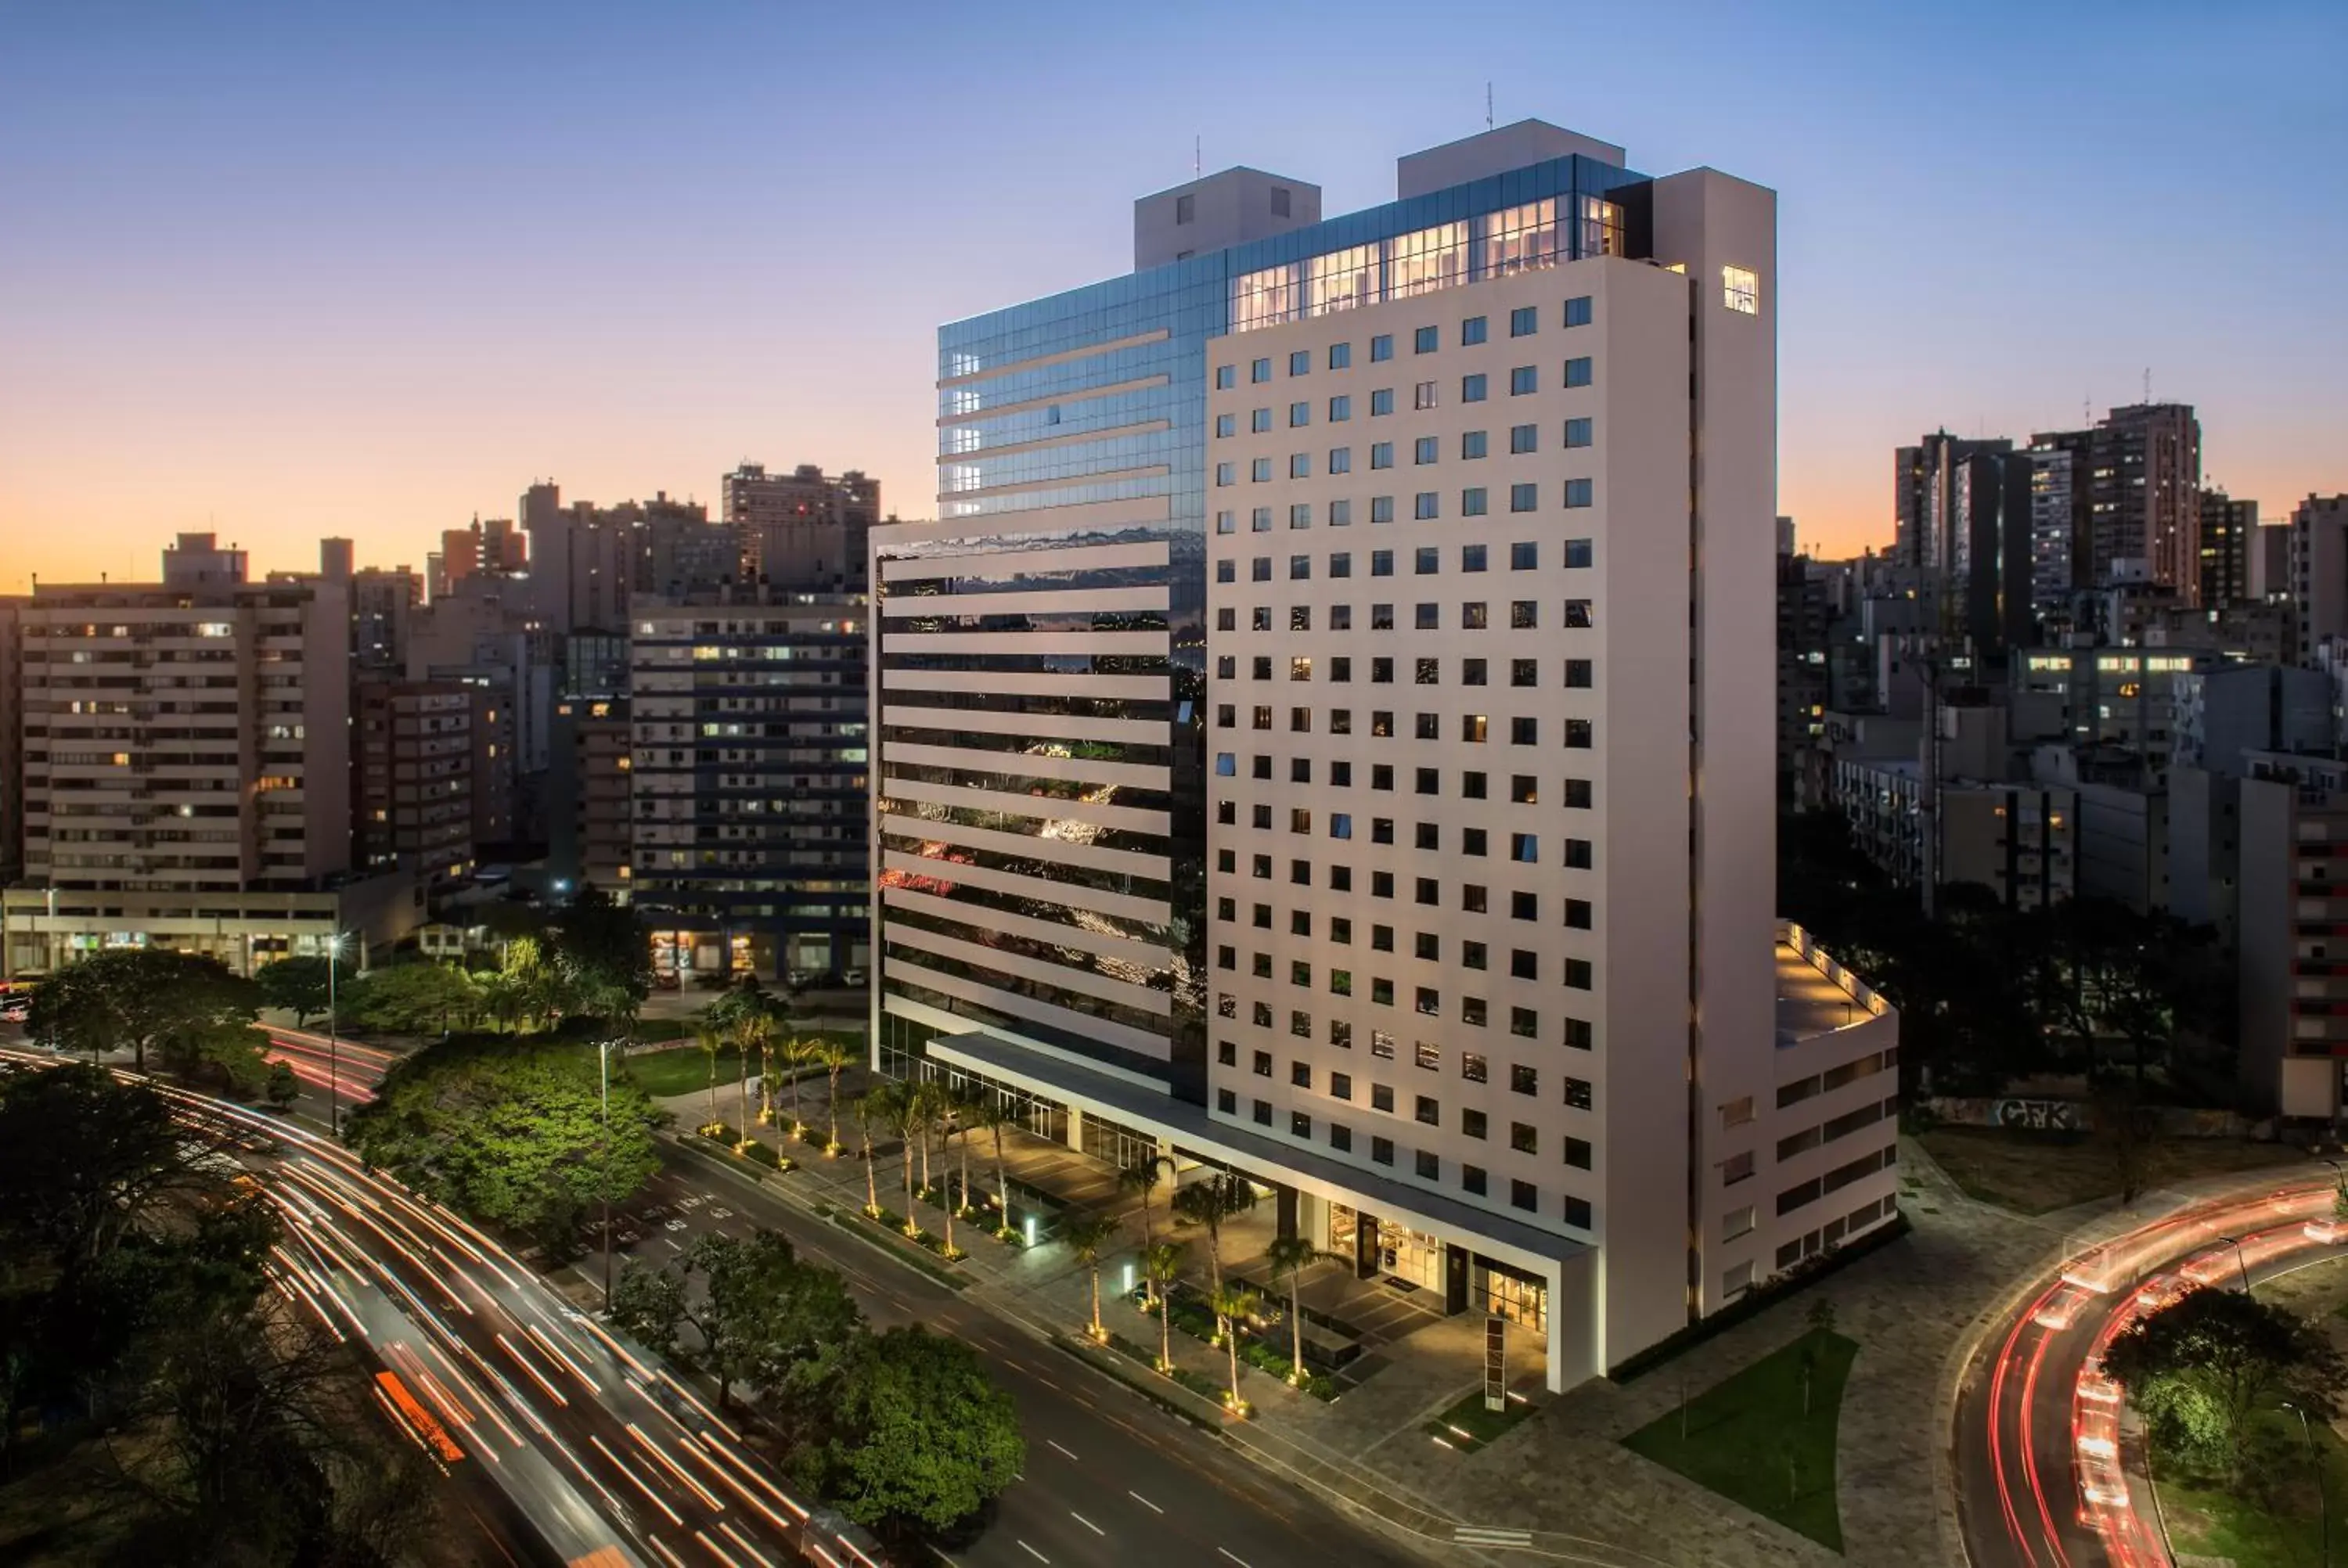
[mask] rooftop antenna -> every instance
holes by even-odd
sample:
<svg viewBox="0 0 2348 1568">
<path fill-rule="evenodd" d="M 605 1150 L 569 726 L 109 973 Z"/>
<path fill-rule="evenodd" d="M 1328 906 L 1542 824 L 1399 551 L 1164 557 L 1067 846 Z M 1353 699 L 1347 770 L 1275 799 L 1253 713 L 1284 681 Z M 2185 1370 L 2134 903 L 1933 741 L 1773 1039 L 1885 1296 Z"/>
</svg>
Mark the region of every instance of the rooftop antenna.
<svg viewBox="0 0 2348 1568">
<path fill-rule="evenodd" d="M 2152 373 L 2149 367 L 2146 367 L 2143 375 L 2144 400 L 2147 405 L 2152 402 Z"/>
<path fill-rule="evenodd" d="M 1493 89 L 1491 81 L 1488 78 L 1487 88 L 1487 126 L 1488 131 L 1494 128 Z"/>
<path fill-rule="evenodd" d="M 1202 137 L 1194 133 L 1194 180 L 1202 178 Z"/>
</svg>

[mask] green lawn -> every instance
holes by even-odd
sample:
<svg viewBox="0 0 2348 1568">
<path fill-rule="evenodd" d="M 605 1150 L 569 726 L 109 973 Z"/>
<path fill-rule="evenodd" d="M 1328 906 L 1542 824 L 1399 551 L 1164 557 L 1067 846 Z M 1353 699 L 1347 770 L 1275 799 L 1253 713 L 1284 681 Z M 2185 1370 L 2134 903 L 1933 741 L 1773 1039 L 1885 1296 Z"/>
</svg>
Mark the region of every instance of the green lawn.
<svg viewBox="0 0 2348 1568">
<path fill-rule="evenodd" d="M 1426 1430 L 1457 1449 L 1468 1451 L 1490 1444 L 1531 1412 L 1530 1403 L 1519 1399 L 1508 1399 L 1502 1410 L 1495 1413 L 1486 1408 L 1484 1392 L 1480 1389 L 1457 1402 L 1426 1425 Z"/>
<path fill-rule="evenodd" d="M 1836 1434 L 1840 1398 L 1859 1345 L 1838 1335 L 1815 1330 L 1690 1399 L 1684 1420 L 1678 1407 L 1622 1440 L 1633 1450 L 1838 1553 L 1842 1550 L 1835 1478 Z M 1808 1414 L 1804 1413 L 1805 1352 L 1814 1358 Z"/>
<path fill-rule="evenodd" d="M 656 1098 L 707 1090 L 710 1059 L 696 1044 L 654 1051 L 641 1052 L 628 1057 L 626 1072 L 642 1089 Z M 717 1072 L 721 1107 L 730 1087 L 738 1100 L 741 1068 L 737 1054 L 730 1046 L 717 1053 Z M 863 1035 L 860 1032 L 820 1031 L 823 1037 L 849 1046 L 860 1063 L 863 1059 Z M 820 1066 L 808 1070 L 814 1081 L 824 1076 Z M 778 1086 L 779 1091 L 784 1066 L 777 1061 Z M 754 1055 L 750 1070 L 755 1077 L 759 1066 Z"/>
<path fill-rule="evenodd" d="M 2315 1568 L 2322 1560 L 2322 1499 L 2296 1417 L 2276 1409 L 2261 1416 L 2244 1483 L 2230 1490 L 2220 1479 L 2182 1471 L 2173 1460 L 2155 1460 L 2158 1501 L 2174 1548 L 2181 1554 L 2230 1559 L 2240 1568 Z M 2324 1457 L 2325 1485 L 2335 1506 L 2348 1498 L 2348 1447 L 2322 1421 L 2312 1428 L 2319 1452 Z"/>
</svg>

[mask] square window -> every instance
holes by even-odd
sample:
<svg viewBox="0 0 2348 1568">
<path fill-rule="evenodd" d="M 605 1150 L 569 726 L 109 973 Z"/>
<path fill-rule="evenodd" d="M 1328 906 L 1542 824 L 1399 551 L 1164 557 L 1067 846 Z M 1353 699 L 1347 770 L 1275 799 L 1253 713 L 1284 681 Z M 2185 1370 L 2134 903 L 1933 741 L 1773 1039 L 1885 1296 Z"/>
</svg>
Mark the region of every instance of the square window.
<svg viewBox="0 0 2348 1568">
<path fill-rule="evenodd" d="M 1569 328 L 1591 324 L 1593 302 L 1591 296 L 1577 296 L 1565 300 L 1563 317 L 1565 326 Z"/>
<path fill-rule="evenodd" d="M 1440 1157 L 1431 1151 L 1421 1150 L 1416 1153 L 1416 1173 L 1422 1179 L 1432 1182 L 1440 1180 Z"/>
<path fill-rule="evenodd" d="M 1481 572 L 1486 569 L 1487 548 L 1483 543 L 1461 546 L 1461 570 L 1470 572 Z"/>
<path fill-rule="evenodd" d="M 1414 353 L 1418 354 L 1436 352 L 1439 347 L 1439 329 L 1434 326 L 1423 326 L 1414 330 Z"/>
<path fill-rule="evenodd" d="M 1327 367 L 1334 370 L 1350 368 L 1350 343 L 1338 343 L 1329 345 Z"/>
<path fill-rule="evenodd" d="M 1568 1048 L 1586 1050 L 1594 1049 L 1594 1026 L 1587 1020 L 1567 1018 L 1564 1021 L 1564 1043 Z"/>
<path fill-rule="evenodd" d="M 1487 776 L 1483 772 L 1467 771 L 1461 774 L 1461 790 L 1462 799 L 1480 800 L 1487 798 Z"/>
<path fill-rule="evenodd" d="M 1565 743 L 1566 749 L 1591 749 L 1594 743 L 1594 726 L 1592 721 L 1569 718 L 1566 722 Z"/>
<path fill-rule="evenodd" d="M 1520 337 L 1534 334 L 1538 330 L 1538 307 L 1526 306 L 1513 309 L 1510 315 L 1510 337 Z"/>
<path fill-rule="evenodd" d="M 1291 580 L 1305 580 L 1310 579 L 1311 556 L 1303 554 L 1290 556 L 1288 576 Z"/>
<path fill-rule="evenodd" d="M 1568 868 L 1587 869 L 1591 867 L 1593 849 L 1591 841 L 1570 837 L 1565 840 L 1564 863 Z"/>
<path fill-rule="evenodd" d="M 1371 467 L 1375 470 L 1392 468 L 1394 461 L 1392 442 L 1374 443 L 1371 447 Z"/>
<path fill-rule="evenodd" d="M 1255 1075 L 1269 1078 L 1272 1073 L 1272 1059 L 1270 1052 L 1259 1050 L 1252 1054 L 1252 1070 Z"/>
<path fill-rule="evenodd" d="M 1522 949 L 1512 949 L 1511 955 L 1510 974 L 1513 979 L 1530 981 L 1538 979 L 1538 955 L 1533 951 Z"/>
<path fill-rule="evenodd" d="M 1588 417 L 1566 420 L 1563 431 L 1563 442 L 1567 448 L 1587 448 L 1593 443 L 1593 420 Z"/>
<path fill-rule="evenodd" d="M 1569 688 L 1588 688 L 1593 685 L 1593 661 L 1586 659 L 1570 659 L 1565 661 L 1565 685 Z"/>
<path fill-rule="evenodd" d="M 1414 391 L 1414 409 L 1419 411 L 1431 410 L 1437 407 L 1437 383 L 1429 381 L 1416 384 Z M 1432 456 L 1422 460 L 1432 461 Z"/>
<path fill-rule="evenodd" d="M 1372 417 L 1389 415 L 1394 412 L 1394 394 L 1392 388 L 1374 390 L 1371 395 L 1370 412 Z"/>
<path fill-rule="evenodd" d="M 1568 958 L 1565 964 L 1565 984 L 1568 989 L 1588 990 L 1592 989 L 1592 965 L 1587 960 Z"/>
<path fill-rule="evenodd" d="M 1461 606 L 1461 629 L 1466 630 L 1484 630 L 1488 628 L 1488 608 L 1486 601 L 1466 601 Z"/>
<path fill-rule="evenodd" d="M 1215 421 L 1215 436 L 1219 438 L 1228 438 L 1235 436 L 1236 415 L 1231 412 L 1217 415 Z"/>
<path fill-rule="evenodd" d="M 1509 374 L 1511 395 L 1531 395 L 1538 392 L 1538 371 L 1536 366 L 1527 365 L 1511 368 Z"/>
<path fill-rule="evenodd" d="M 1351 395 L 1331 396 L 1327 407 L 1327 418 L 1332 423 L 1351 421 Z"/>
<path fill-rule="evenodd" d="M 1215 483 L 1219 487 L 1231 486 L 1236 483 L 1236 465 L 1229 462 L 1219 462 L 1215 467 Z"/>
<path fill-rule="evenodd" d="M 1391 496 L 1372 497 L 1370 520 L 1373 525 L 1390 524 L 1394 521 L 1394 501 Z"/>
<path fill-rule="evenodd" d="M 1429 436 L 1417 438 L 1414 444 L 1415 464 L 1420 466 L 1433 464 L 1439 460 L 1439 442 L 1437 437 Z"/>
<path fill-rule="evenodd" d="M 1290 455 L 1288 477 L 1292 479 L 1311 477 L 1310 454 L 1298 453 Z"/>
<path fill-rule="evenodd" d="M 1590 629 L 1594 627 L 1594 613 L 1591 600 L 1570 600 L 1564 602 L 1565 626 L 1573 629 Z"/>
<path fill-rule="evenodd" d="M 1260 507 L 1251 509 L 1251 531 L 1258 533 L 1271 531 L 1272 522 L 1272 509 L 1268 507 Z"/>
<path fill-rule="evenodd" d="M 1272 477 L 1272 461 L 1271 457 L 1257 457 L 1251 461 L 1251 483 L 1270 482 Z"/>
<path fill-rule="evenodd" d="M 1303 1061 L 1292 1062 L 1291 1081 L 1293 1086 L 1310 1089 L 1312 1081 L 1312 1070 L 1309 1063 Z"/>
<path fill-rule="evenodd" d="M 1514 804 L 1538 804 L 1538 789 L 1536 778 L 1532 775 L 1512 775 L 1510 801 Z"/>
<path fill-rule="evenodd" d="M 1563 1211 L 1565 1223 L 1570 1227 L 1587 1230 L 1592 1229 L 1593 1218 L 1591 1205 L 1588 1200 L 1569 1195 L 1564 1201 Z"/>
<path fill-rule="evenodd" d="M 1216 367 L 1214 380 L 1215 387 L 1219 390 L 1230 390 L 1236 386 L 1236 366 L 1231 364 L 1223 364 Z"/>
<path fill-rule="evenodd" d="M 1728 310 L 1747 314 L 1757 314 L 1758 302 L 1758 275 L 1751 270 L 1734 266 L 1723 266 L 1722 271 L 1724 303 Z"/>
<path fill-rule="evenodd" d="M 1538 744 L 1538 718 L 1530 716 L 1513 716 L 1510 721 L 1510 743 L 1517 745 L 1529 745 Z"/>
<path fill-rule="evenodd" d="M 1431 575 L 1439 571 L 1439 548 L 1431 546 L 1416 548 L 1415 551 L 1415 575 Z"/>
<path fill-rule="evenodd" d="M 1478 403 L 1488 399 L 1488 376 L 1481 373 L 1463 376 L 1461 385 L 1461 402 L 1466 403 Z"/>
<path fill-rule="evenodd" d="M 1586 387 L 1591 385 L 1593 378 L 1592 359 L 1585 356 L 1568 360 L 1564 365 L 1564 384 L 1569 387 Z"/>
<path fill-rule="evenodd" d="M 1415 1065 L 1424 1070 L 1439 1071 L 1441 1064 L 1441 1048 L 1437 1045 L 1424 1041 L 1415 1042 L 1414 1056 Z M 1432 1101 L 1421 1098 L 1421 1120 L 1428 1120 L 1427 1110 L 1434 1104 Z"/>
<path fill-rule="evenodd" d="M 1415 1005 L 1416 1012 L 1423 1016 L 1441 1016 L 1440 993 L 1436 988 L 1419 987 L 1416 989 Z M 1431 904 L 1437 900 L 1429 898 L 1421 901 Z"/>
<path fill-rule="evenodd" d="M 1390 334 L 1377 334 L 1371 339 L 1371 361 L 1375 363 L 1391 360 L 1394 351 L 1393 339 Z"/>
<path fill-rule="evenodd" d="M 1480 460 L 1488 455 L 1488 433 L 1480 430 L 1461 433 L 1461 456 L 1463 460 Z"/>
<path fill-rule="evenodd" d="M 1288 424 L 1291 428 L 1309 426 L 1311 405 L 1304 400 L 1291 403 L 1288 412 Z"/>
<path fill-rule="evenodd" d="M 1487 490 L 1482 487 L 1468 487 L 1461 492 L 1461 515 L 1465 517 L 1478 517 L 1486 515 L 1488 510 Z"/>
<path fill-rule="evenodd" d="M 1592 1169 L 1592 1145 L 1588 1140 L 1568 1137 L 1564 1144 L 1564 1162 L 1569 1167 L 1584 1170 Z"/>
<path fill-rule="evenodd" d="M 1272 1121 L 1272 1108 L 1269 1102 L 1255 1099 L 1252 1102 L 1252 1119 L 1256 1123 L 1269 1127 Z"/>
<path fill-rule="evenodd" d="M 1225 1114 L 1236 1114 L 1236 1095 L 1234 1091 L 1226 1088 L 1217 1090 L 1217 1108 L 1220 1112 Z"/>
<path fill-rule="evenodd" d="M 1288 374 L 1292 376 L 1302 376 L 1309 374 L 1311 366 L 1311 354 L 1307 349 L 1291 352 L 1288 364 Z M 1274 212 L 1283 212 L 1285 206 L 1285 191 L 1274 190 Z"/>
<path fill-rule="evenodd" d="M 1510 451 L 1512 455 L 1532 454 L 1538 450 L 1538 425 L 1527 424 L 1512 426 L 1510 432 Z"/>
<path fill-rule="evenodd" d="M 1511 662 L 1511 688 L 1529 688 L 1538 685 L 1538 661 L 1531 659 L 1513 659 Z"/>
<path fill-rule="evenodd" d="M 1251 365 L 1251 383 L 1264 383 L 1272 379 L 1272 371 L 1271 358 L 1265 357 L 1252 360 Z"/>
<path fill-rule="evenodd" d="M 1566 480 L 1564 487 L 1564 506 L 1569 508 L 1585 508 L 1593 505 L 1594 480 L 1585 477 Z"/>
<path fill-rule="evenodd" d="M 1292 1112 L 1291 1132 L 1292 1136 L 1301 1139 L 1308 1139 L 1312 1136 L 1313 1120 L 1309 1114 L 1302 1112 Z"/>
<path fill-rule="evenodd" d="M 1393 575 L 1393 551 L 1389 549 L 1376 549 L 1371 553 L 1371 576 L 1375 577 L 1389 577 Z"/>
<path fill-rule="evenodd" d="M 1590 538 L 1570 538 L 1564 541 L 1564 566 L 1569 569 L 1589 569 L 1593 563 L 1593 544 Z"/>
<path fill-rule="evenodd" d="M 1588 1111 L 1592 1108 L 1593 1093 L 1592 1085 L 1589 1081 L 1570 1077 L 1564 1080 L 1563 1102 L 1569 1108 Z"/>
<path fill-rule="evenodd" d="M 1372 1094 L 1372 1105 L 1374 1110 L 1387 1112 L 1394 1112 L 1395 1101 L 1393 1089 L 1388 1084 L 1373 1084 Z M 1391 1058 L 1393 1052 L 1390 1045 L 1382 1054 Z"/>
<path fill-rule="evenodd" d="M 1462 888 L 1462 911 L 1478 914 L 1488 912 L 1488 888 L 1476 885 L 1465 885 Z"/>
<path fill-rule="evenodd" d="M 1488 1185 L 1488 1174 L 1482 1167 L 1464 1164 L 1460 1168 L 1461 1189 L 1471 1195 L 1482 1196 L 1487 1194 Z"/>
<path fill-rule="evenodd" d="M 1586 899 L 1570 898 L 1565 901 L 1564 925 L 1569 928 L 1582 929 L 1591 929 L 1593 925 L 1593 907 L 1591 902 Z"/>
<path fill-rule="evenodd" d="M 1470 346 L 1486 343 L 1488 335 L 1488 319 L 1480 315 L 1465 319 L 1461 325 L 1460 340 L 1463 346 Z"/>
<path fill-rule="evenodd" d="M 1532 1124 L 1513 1122 L 1510 1131 L 1510 1147 L 1514 1152 L 1530 1154 L 1538 1154 L 1538 1132 Z"/>
<path fill-rule="evenodd" d="M 1537 1067 L 1515 1063 L 1510 1070 L 1510 1088 L 1513 1092 L 1533 1096 L 1538 1093 L 1539 1073 Z M 1538 1031 L 1529 1009 L 1512 1009 L 1512 1033 L 1526 1038 L 1536 1038 Z"/>
<path fill-rule="evenodd" d="M 1416 520 L 1430 520 L 1439 518 L 1439 504 L 1437 492 L 1419 492 L 1415 495 L 1414 516 Z"/>
<path fill-rule="evenodd" d="M 1351 1129 L 1342 1124 L 1333 1122 L 1329 1126 L 1328 1132 L 1330 1147 L 1334 1150 L 1342 1153 L 1351 1152 L 1352 1144 Z"/>
<path fill-rule="evenodd" d="M 1538 1207 L 1538 1191 L 1533 1184 L 1524 1180 L 1512 1178 L 1510 1184 L 1510 1201 L 1513 1207 L 1520 1211 L 1534 1212 Z"/>
<path fill-rule="evenodd" d="M 1531 483 L 1520 483 L 1510 486 L 1510 512 L 1515 513 L 1531 513 L 1538 509 L 1538 485 Z"/>
<path fill-rule="evenodd" d="M 1374 1135 L 1371 1142 L 1371 1158 L 1375 1163 L 1391 1166 L 1394 1163 L 1394 1145 L 1391 1139 Z"/>
<path fill-rule="evenodd" d="M 1539 835 L 1530 833 L 1511 833 L 1510 837 L 1510 859 L 1517 863 L 1539 864 Z"/>
</svg>

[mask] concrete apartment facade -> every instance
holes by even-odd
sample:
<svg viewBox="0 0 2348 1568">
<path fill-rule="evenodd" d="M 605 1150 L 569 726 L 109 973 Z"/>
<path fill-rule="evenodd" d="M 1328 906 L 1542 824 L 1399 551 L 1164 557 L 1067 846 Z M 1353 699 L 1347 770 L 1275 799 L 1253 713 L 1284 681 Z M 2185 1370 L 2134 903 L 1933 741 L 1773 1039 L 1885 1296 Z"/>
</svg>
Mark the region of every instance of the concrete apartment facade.
<svg viewBox="0 0 2348 1568">
<path fill-rule="evenodd" d="M 5 966 L 9 972 L 48 971 L 99 948 L 155 943 L 216 954 L 241 972 L 288 952 L 317 951 L 336 927 L 339 896 L 329 889 L 351 870 L 350 613 L 347 584 L 322 578 L 246 583 L 242 551 L 217 549 L 211 535 L 185 535 L 167 552 L 161 585 L 43 585 L 19 608 L 25 880 L 5 893 Z M 391 908 L 378 925 L 393 931 L 402 915 Z"/>
<path fill-rule="evenodd" d="M 768 473 L 763 465 L 746 463 L 723 477 L 724 517 L 735 532 L 741 582 L 766 582 L 803 591 L 856 594 L 864 591 L 870 527 L 880 519 L 880 481 L 856 470 L 828 477 L 815 465 L 802 465 L 788 473 Z"/>
<path fill-rule="evenodd" d="M 360 866 L 372 872 L 396 870 L 405 862 L 428 885 L 464 878 L 473 869 L 475 814 L 473 782 L 476 759 L 472 726 L 476 690 L 456 681 L 361 681 L 356 689 L 353 753 L 357 807 L 355 850 Z"/>
<path fill-rule="evenodd" d="M 1829 1160 L 1793 1084 L 1836 1071 L 1887 1097 L 1898 1020 L 1870 996 L 1834 1028 L 1785 1027 L 1774 917 L 1775 197 L 1708 169 L 1650 180 L 1606 145 L 1530 121 L 1403 160 L 1396 204 L 1313 224 L 1299 216 L 1304 183 L 1239 169 L 1138 203 L 1135 275 L 942 329 L 940 522 L 876 528 L 875 1062 L 891 1073 L 943 1072 L 989 1087 L 1044 1132 L 1120 1163 L 1161 1150 L 1272 1187 L 1282 1225 L 1443 1297 L 1536 1328 L 1556 1388 L 1601 1373 L 1821 1246 L 1890 1216 L 1890 1133 L 1838 1122 Z M 1181 251 L 1184 200 L 1215 222 L 1218 250 Z"/>
<path fill-rule="evenodd" d="M 632 733 L 622 774 L 634 804 L 629 863 L 622 881 L 650 929 L 654 973 L 664 985 L 715 972 L 836 976 L 865 965 L 869 927 L 867 601 L 860 596 L 765 593 L 742 588 L 676 604 L 639 596 L 633 606 L 629 699 L 622 712 Z"/>
</svg>

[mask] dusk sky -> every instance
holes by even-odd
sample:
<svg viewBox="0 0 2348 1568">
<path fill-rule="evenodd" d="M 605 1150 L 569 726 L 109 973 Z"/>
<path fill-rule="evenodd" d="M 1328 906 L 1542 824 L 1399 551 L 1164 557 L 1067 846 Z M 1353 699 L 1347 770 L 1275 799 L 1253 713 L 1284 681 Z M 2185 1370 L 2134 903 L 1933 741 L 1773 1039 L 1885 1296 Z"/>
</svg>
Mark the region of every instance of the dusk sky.
<svg viewBox="0 0 2348 1568">
<path fill-rule="evenodd" d="M 780 4 L 251 5 L 15 0 L 0 9 L 0 591 L 106 572 L 150 579 L 170 533 L 209 528 L 252 550 L 255 569 L 312 565 L 319 536 L 355 537 L 363 564 L 422 566 L 441 528 L 502 515 L 536 477 L 602 503 L 663 490 L 715 501 L 718 477 L 740 459 L 872 471 L 901 516 L 934 512 L 934 326 L 1128 269 L 1132 198 L 1189 179 L 1195 134 L 1209 170 L 1243 162 L 1321 183 L 1331 215 L 1391 200 L 1395 156 L 1482 129 L 1488 77 L 1501 122 L 1533 115 L 1623 145 L 1643 172 L 1709 164 L 1780 192 L 1781 492 L 1806 539 L 1838 552 L 1889 539 L 1890 448 L 1931 428 L 2023 436 L 2152 393 L 2199 405 L 2208 477 L 2279 517 L 2307 491 L 2348 489 L 2347 92 L 2348 5 L 1613 6 L 829 6 Z"/>
</svg>

